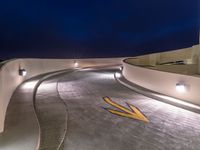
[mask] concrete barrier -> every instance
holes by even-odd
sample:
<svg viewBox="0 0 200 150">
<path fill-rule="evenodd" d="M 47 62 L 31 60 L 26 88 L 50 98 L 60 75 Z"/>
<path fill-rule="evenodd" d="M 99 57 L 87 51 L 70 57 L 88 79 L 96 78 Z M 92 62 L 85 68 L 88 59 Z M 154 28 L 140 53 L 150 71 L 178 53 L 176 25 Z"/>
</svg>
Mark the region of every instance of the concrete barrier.
<svg viewBox="0 0 200 150">
<path fill-rule="evenodd" d="M 17 59 L 9 61 L 4 64 L 0 67 L 0 133 L 3 132 L 4 128 L 4 124 L 6 113 L 7 108 L 10 101 L 10 99 L 17 86 L 19 85 L 25 80 L 37 75 L 49 72 L 66 69 L 73 68 L 74 68 L 74 64 L 75 60 L 78 64 L 78 67 L 82 68 L 85 67 L 89 67 L 107 65 L 112 65 L 121 64 L 121 62 L 123 58 L 108 58 L 104 59 L 76 59 L 78 60 L 70 59 Z M 26 76 L 20 76 L 19 73 L 19 69 L 24 69 L 28 72 Z"/>
<path fill-rule="evenodd" d="M 186 48 L 175 50 L 168 51 L 166 52 L 156 53 L 144 55 L 133 57 L 132 57 L 128 60 L 130 64 L 142 66 L 154 66 L 169 63 L 180 61 L 181 61 L 185 64 L 199 64 L 200 56 L 200 44 L 187 48 Z M 200 71 L 200 68 L 199 69 Z"/>
<path fill-rule="evenodd" d="M 197 75 L 198 73 L 198 65 L 196 64 L 192 64 L 178 65 L 175 64 L 171 65 L 157 65 L 152 67 L 148 67 L 155 70 L 157 70 L 167 72 L 175 73 L 179 74 L 192 75 Z"/>
<path fill-rule="evenodd" d="M 123 61 L 123 72 L 122 72 L 124 77 L 131 82 L 153 91 L 155 91 L 162 94 L 176 98 L 198 105 L 200 105 L 200 97 L 199 92 L 200 78 L 195 76 L 186 75 L 161 71 L 133 65 L 128 63 L 126 62 L 128 61 Z M 177 83 L 184 84 L 186 89 L 185 92 L 178 92 L 176 89 L 176 85 Z"/>
</svg>

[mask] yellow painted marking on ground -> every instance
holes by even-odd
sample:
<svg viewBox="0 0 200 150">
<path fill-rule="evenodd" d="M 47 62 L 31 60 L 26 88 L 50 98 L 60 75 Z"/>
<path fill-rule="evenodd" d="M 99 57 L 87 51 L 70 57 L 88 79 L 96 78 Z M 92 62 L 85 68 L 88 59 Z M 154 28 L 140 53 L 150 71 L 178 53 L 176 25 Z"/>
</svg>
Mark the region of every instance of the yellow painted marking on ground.
<svg viewBox="0 0 200 150">
<path fill-rule="evenodd" d="M 108 97 L 105 97 L 103 98 L 105 102 L 115 107 L 120 109 L 121 110 L 122 110 L 127 113 L 135 115 L 134 114 L 134 113 L 123 106 L 120 105 L 114 102 Z"/>
<path fill-rule="evenodd" d="M 128 104 L 132 110 L 133 111 L 141 118 L 145 121 L 148 122 L 150 121 L 134 106 L 130 104 Z"/>
<path fill-rule="evenodd" d="M 113 106 L 123 111 L 123 112 L 111 109 L 107 109 L 110 113 L 125 117 L 126 117 L 139 120 L 146 122 L 149 122 L 149 120 L 141 113 L 139 109 L 138 109 L 134 106 L 130 104 L 127 103 L 127 105 L 132 109 L 130 110 L 126 108 L 127 107 L 121 106 L 122 105 L 116 103 L 113 101 L 108 97 L 103 97 L 104 101 L 112 106 Z"/>
</svg>

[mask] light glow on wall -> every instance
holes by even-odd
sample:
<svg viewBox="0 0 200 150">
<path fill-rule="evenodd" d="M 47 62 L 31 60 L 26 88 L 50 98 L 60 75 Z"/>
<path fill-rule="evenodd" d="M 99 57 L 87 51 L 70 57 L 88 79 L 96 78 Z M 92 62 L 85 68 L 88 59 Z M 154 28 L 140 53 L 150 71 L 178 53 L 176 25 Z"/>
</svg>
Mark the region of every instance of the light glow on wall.
<svg viewBox="0 0 200 150">
<path fill-rule="evenodd" d="M 79 64 L 77 64 L 79 63 L 75 61 L 74 63 L 74 67 L 76 67 L 77 68 Z"/>
<path fill-rule="evenodd" d="M 26 76 L 27 75 L 27 71 L 24 69 L 19 69 L 19 75 L 22 76 Z"/>
<path fill-rule="evenodd" d="M 159 97 L 167 100 L 175 103 L 180 104 L 184 106 L 185 106 L 196 109 L 200 110 L 200 106 L 187 102 L 186 102 L 182 100 L 181 100 L 171 97 L 159 94 L 152 94 L 158 96 Z"/>
<path fill-rule="evenodd" d="M 181 93 L 184 93 L 186 90 L 186 88 L 184 84 L 178 83 L 176 85 L 176 90 Z"/>
<path fill-rule="evenodd" d="M 121 73 L 117 72 L 116 71 L 115 75 L 118 79 L 119 78 L 121 77 Z"/>
<path fill-rule="evenodd" d="M 35 80 L 37 81 L 30 81 L 23 83 L 22 88 L 25 89 L 33 89 L 37 83 L 39 81 Z"/>
<path fill-rule="evenodd" d="M 123 66 L 121 66 L 120 69 L 121 72 L 123 70 Z"/>
<path fill-rule="evenodd" d="M 113 79 L 114 78 L 114 74 L 110 73 L 105 73 L 101 74 L 98 74 L 98 78 L 105 79 Z"/>
</svg>

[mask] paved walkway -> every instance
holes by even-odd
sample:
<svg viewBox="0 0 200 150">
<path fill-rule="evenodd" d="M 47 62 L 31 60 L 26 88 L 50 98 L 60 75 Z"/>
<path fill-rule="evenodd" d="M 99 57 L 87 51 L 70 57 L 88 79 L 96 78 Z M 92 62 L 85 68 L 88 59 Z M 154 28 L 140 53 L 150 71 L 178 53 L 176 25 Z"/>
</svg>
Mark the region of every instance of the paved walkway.
<svg viewBox="0 0 200 150">
<path fill-rule="evenodd" d="M 113 75 L 116 71 L 115 69 L 103 69 L 101 70 L 95 70 L 81 71 L 63 76 L 60 80 L 58 86 L 58 90 L 62 99 L 64 100 L 68 107 L 68 115 L 69 117 L 68 122 L 67 135 L 65 140 L 64 149 L 67 150 L 140 150 L 199 150 L 200 144 L 200 114 L 192 112 L 146 97 L 131 90 L 118 83 L 115 79 Z M 113 101 L 127 108 L 126 102 L 135 106 L 141 110 L 146 115 L 150 122 L 148 123 L 112 114 L 101 107 L 116 109 L 104 102 L 102 97 L 109 96 Z"/>
<path fill-rule="evenodd" d="M 71 72 L 73 70 L 64 70 L 66 71 L 61 71 L 43 74 L 36 77 L 27 81 L 18 87 L 13 94 L 9 104 L 6 116 L 5 126 L 5 130 L 0 136 L 0 150 L 38 150 L 36 149 L 45 150 L 55 150 L 63 148 L 63 140 L 64 140 L 67 123 L 67 111 L 66 107 L 63 102 L 60 98 L 57 91 L 57 81 L 62 74 L 63 73 Z M 35 104 L 36 112 L 34 110 L 33 98 L 35 100 Z M 34 91 L 36 86 L 38 91 Z M 34 98 L 33 94 L 37 94 Z M 57 111 L 51 111 L 55 109 Z M 37 86 L 40 82 L 39 87 Z M 44 80 L 48 79 L 48 81 Z"/>
<path fill-rule="evenodd" d="M 67 125 L 67 116 L 68 118 L 67 112 L 67 108 L 63 102 L 60 98 L 57 91 L 57 80 L 59 79 L 59 75 L 51 78 L 46 81 L 42 82 L 37 91 L 35 103 L 36 109 L 41 129 L 41 137 L 40 150 L 54 150 L 61 149 L 62 144 L 65 137 Z"/>
<path fill-rule="evenodd" d="M 92 69 L 82 70 L 48 79 L 42 83 L 38 90 L 36 97 L 36 108 L 41 128 L 41 150 L 57 150 L 59 145 L 64 137 L 64 141 L 60 149 L 69 150 L 146 150 L 199 150 L 200 144 L 200 114 L 196 113 L 158 101 L 154 99 L 146 97 L 133 91 L 118 83 L 114 77 L 114 73 L 117 71 L 114 67 L 109 69 Z M 36 119 L 33 112 L 32 93 L 34 82 L 28 82 L 17 89 L 13 96 L 8 109 L 6 124 L 6 130 L 0 138 L 0 150 L 36 150 L 38 139 L 38 129 Z M 135 106 L 149 119 L 149 123 L 112 114 L 103 108 L 109 108 L 116 109 L 106 103 L 102 98 L 106 96 L 110 97 L 115 102 L 127 108 L 126 102 Z M 68 118 L 66 123 L 66 114 Z M 62 134 L 66 131 L 67 134 Z"/>
<path fill-rule="evenodd" d="M 34 150 L 38 147 L 39 131 L 37 120 L 34 112 L 33 105 L 33 91 L 34 87 L 38 80 L 39 79 L 35 78 L 26 82 L 17 88 L 12 97 L 7 111 L 5 125 L 5 130 L 0 136 L 0 150 Z"/>
</svg>

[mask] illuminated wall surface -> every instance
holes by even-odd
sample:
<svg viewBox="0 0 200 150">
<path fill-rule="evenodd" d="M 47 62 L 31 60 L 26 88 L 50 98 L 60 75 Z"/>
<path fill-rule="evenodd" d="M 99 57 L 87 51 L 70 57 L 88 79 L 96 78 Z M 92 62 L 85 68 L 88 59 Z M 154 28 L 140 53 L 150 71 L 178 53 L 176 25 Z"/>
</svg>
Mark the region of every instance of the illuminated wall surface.
<svg viewBox="0 0 200 150">
<path fill-rule="evenodd" d="M 200 70 L 200 60 L 199 62 L 200 54 L 200 45 L 196 45 L 189 48 L 172 51 L 168 52 L 158 53 L 125 59 L 123 62 L 123 76 L 128 80 L 138 85 L 150 90 L 167 95 L 171 97 L 176 98 L 195 104 L 200 105 L 199 96 L 199 85 L 200 80 L 199 76 Z"/>
<path fill-rule="evenodd" d="M 190 1 L 186 0 L 178 1 L 170 0 L 158 1 L 160 0 L 152 1 L 147 0 L 137 1 L 130 0 L 122 1 L 113 0 L 109 1 L 105 0 L 97 1 L 88 0 L 62 1 L 36 0 L 32 1 L 18 0 L 0 1 L 0 43 L 1 59 L 5 59 L 17 57 L 53 57 L 66 58 L 89 57 L 101 57 L 132 56 L 161 51 L 190 47 L 198 43 L 199 23 L 199 0 L 194 0 Z"/>
<path fill-rule="evenodd" d="M 119 58 L 111 59 L 107 58 L 109 59 L 81 59 L 77 60 L 69 59 L 16 59 L 8 62 L 0 68 L 0 133 L 3 131 L 4 127 L 4 123 L 7 107 L 10 101 L 10 99 L 13 93 L 17 86 L 21 84 L 24 80 L 30 79 L 32 77 L 37 75 L 60 70 L 79 67 L 81 68 L 95 66 L 115 65 L 121 63 L 123 58 Z M 34 83 L 32 84 L 27 85 L 27 87 L 34 85 Z"/>
</svg>

